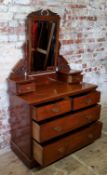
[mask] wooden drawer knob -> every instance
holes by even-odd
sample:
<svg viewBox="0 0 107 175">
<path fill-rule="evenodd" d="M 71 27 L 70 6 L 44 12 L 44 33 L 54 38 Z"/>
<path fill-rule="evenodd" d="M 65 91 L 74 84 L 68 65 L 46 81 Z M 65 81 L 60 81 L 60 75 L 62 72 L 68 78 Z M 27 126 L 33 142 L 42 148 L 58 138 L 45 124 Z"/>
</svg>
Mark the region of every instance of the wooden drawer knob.
<svg viewBox="0 0 107 175">
<path fill-rule="evenodd" d="M 59 126 L 60 127 L 54 127 L 53 129 L 58 132 L 61 132 L 62 130 L 63 129 Z"/>
<path fill-rule="evenodd" d="M 65 150 L 65 147 L 60 147 L 58 150 L 58 151 L 60 154 L 64 154 Z"/>
<path fill-rule="evenodd" d="M 30 90 L 32 88 L 29 86 L 25 88 L 28 90 Z"/>
<path fill-rule="evenodd" d="M 52 108 L 51 111 L 55 113 L 61 112 L 60 111 L 60 109 L 56 107 L 57 108 Z"/>
<path fill-rule="evenodd" d="M 76 77 L 75 79 L 76 81 L 80 81 L 81 80 L 80 77 Z"/>
<path fill-rule="evenodd" d="M 88 138 L 91 139 L 93 139 L 94 135 L 93 137 L 93 134 L 89 133 L 91 134 L 88 134 Z"/>
<path fill-rule="evenodd" d="M 92 103 L 92 99 L 90 98 L 88 98 L 84 101 L 88 104 L 91 104 Z"/>
<path fill-rule="evenodd" d="M 87 119 L 90 121 L 92 120 L 92 116 L 91 115 L 87 115 L 86 118 Z"/>
</svg>

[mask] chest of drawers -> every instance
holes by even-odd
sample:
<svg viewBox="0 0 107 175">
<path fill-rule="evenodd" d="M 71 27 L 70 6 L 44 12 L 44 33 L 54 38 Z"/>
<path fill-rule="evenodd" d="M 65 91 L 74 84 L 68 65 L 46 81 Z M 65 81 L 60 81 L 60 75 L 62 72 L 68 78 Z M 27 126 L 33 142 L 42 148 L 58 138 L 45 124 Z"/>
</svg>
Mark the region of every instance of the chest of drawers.
<svg viewBox="0 0 107 175">
<path fill-rule="evenodd" d="M 35 92 L 33 92 L 35 87 L 31 85 L 33 91 L 16 95 L 11 93 L 10 98 L 12 107 L 14 110 L 14 114 L 12 110 L 11 119 L 12 137 L 11 142 L 12 148 L 21 159 L 30 167 L 31 167 L 38 163 L 42 166 L 46 166 L 63 157 L 91 143 L 95 140 L 101 136 L 102 123 L 98 121 L 100 117 L 101 105 L 99 104 L 100 100 L 100 92 L 96 90 L 98 86 L 84 83 L 78 84 L 73 84 L 71 85 L 50 79 L 48 83 L 44 84 L 44 86 L 38 85 Z M 16 117 L 17 124 L 13 119 Z M 35 84 L 34 79 L 33 82 Z"/>
</svg>

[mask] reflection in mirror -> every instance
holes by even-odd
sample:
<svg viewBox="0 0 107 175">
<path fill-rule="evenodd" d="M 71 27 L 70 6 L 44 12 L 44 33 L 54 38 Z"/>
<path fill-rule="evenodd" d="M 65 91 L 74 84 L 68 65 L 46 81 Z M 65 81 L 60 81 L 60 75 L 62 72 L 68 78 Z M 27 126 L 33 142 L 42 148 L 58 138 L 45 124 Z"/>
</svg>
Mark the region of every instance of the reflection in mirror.
<svg viewBox="0 0 107 175">
<path fill-rule="evenodd" d="M 49 21 L 43 21 L 39 20 L 41 21 L 34 21 L 32 27 L 32 41 L 31 46 L 32 44 L 32 56 L 31 54 L 32 60 L 32 65 L 31 67 L 32 71 L 42 71 L 46 70 L 51 69 L 52 66 L 54 66 L 54 50 L 56 42 L 56 34 L 55 36 L 56 31 L 56 27 L 55 22 Z"/>
</svg>

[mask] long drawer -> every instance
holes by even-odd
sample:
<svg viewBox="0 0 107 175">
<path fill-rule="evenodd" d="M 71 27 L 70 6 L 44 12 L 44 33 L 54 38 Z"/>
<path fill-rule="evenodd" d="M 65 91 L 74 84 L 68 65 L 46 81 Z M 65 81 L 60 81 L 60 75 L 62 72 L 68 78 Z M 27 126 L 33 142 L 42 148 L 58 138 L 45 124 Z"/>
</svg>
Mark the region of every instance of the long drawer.
<svg viewBox="0 0 107 175">
<path fill-rule="evenodd" d="M 76 110 L 86 107 L 90 106 L 99 102 L 100 98 L 100 92 L 98 91 L 91 91 L 93 92 L 89 92 L 83 95 L 78 96 L 74 97 L 72 97 L 72 110 Z"/>
<path fill-rule="evenodd" d="M 70 114 L 66 116 L 60 118 L 43 124 L 40 124 L 34 121 L 32 122 L 33 128 L 33 138 L 37 140 L 37 141 L 41 143 L 42 142 L 46 141 L 50 139 L 63 134 L 70 131 L 78 128 L 94 121 L 98 119 L 99 119 L 100 115 L 100 105 L 96 105 L 96 106 L 90 108 L 73 114 Z"/>
<path fill-rule="evenodd" d="M 64 99 L 59 101 L 53 102 L 49 103 L 51 104 L 47 104 L 40 106 L 34 106 L 32 110 L 32 118 L 37 121 L 41 121 L 47 119 L 47 118 L 51 118 L 56 116 L 70 111 L 71 109 L 71 100 L 69 99 Z"/>
<path fill-rule="evenodd" d="M 53 142 L 49 144 L 43 145 L 41 145 L 35 141 L 33 143 L 33 148 L 34 158 L 37 162 L 43 166 L 47 165 L 69 154 L 91 143 L 101 135 L 101 131 L 102 125 L 100 122 L 96 122 L 96 123 L 90 125 L 90 126 L 79 131 L 67 136 L 63 138 Z"/>
</svg>

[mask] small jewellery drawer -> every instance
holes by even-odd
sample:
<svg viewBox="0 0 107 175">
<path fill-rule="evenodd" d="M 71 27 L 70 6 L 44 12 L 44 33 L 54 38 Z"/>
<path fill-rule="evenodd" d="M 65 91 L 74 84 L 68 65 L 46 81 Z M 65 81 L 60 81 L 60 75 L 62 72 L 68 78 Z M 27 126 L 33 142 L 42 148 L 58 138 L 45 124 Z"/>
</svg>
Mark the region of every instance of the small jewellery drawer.
<svg viewBox="0 0 107 175">
<path fill-rule="evenodd" d="M 101 133 L 102 124 L 100 122 L 96 122 L 88 127 L 71 134 L 63 138 L 57 140 L 48 144 L 45 144 L 41 145 L 35 141 L 33 141 L 33 148 L 34 158 L 37 162 L 43 166 L 47 165 L 65 156 L 66 155 L 70 154 L 70 153 L 75 151 L 87 145 L 92 142 L 99 137 L 100 137 Z"/>
<path fill-rule="evenodd" d="M 76 97 L 72 97 L 72 110 L 77 110 L 85 107 L 90 106 L 99 102 L 100 98 L 100 92 L 98 91 L 92 91 L 88 93 L 87 94 L 78 96 Z"/>
<path fill-rule="evenodd" d="M 83 77 L 84 76 L 80 74 L 78 75 L 69 75 L 67 81 L 67 82 L 72 84 L 73 83 L 78 83 L 82 82 Z"/>
<path fill-rule="evenodd" d="M 34 82 L 30 82 L 32 83 L 19 84 L 17 86 L 17 90 L 18 94 L 21 94 L 19 95 L 31 92 L 34 92 L 36 90 L 36 86 Z"/>
<path fill-rule="evenodd" d="M 75 74 L 72 70 L 73 73 L 68 73 L 70 72 L 66 73 L 62 72 L 57 72 L 57 76 L 58 80 L 66 82 L 70 84 L 77 83 L 78 83 L 82 82 L 83 76 L 81 73 L 81 71 L 77 72 L 79 71 L 75 71 Z"/>
<path fill-rule="evenodd" d="M 48 140 L 55 137 L 63 134 L 76 129 L 87 124 L 92 122 L 98 119 L 99 119 L 100 113 L 100 105 L 97 105 L 93 107 L 85 110 L 80 111 L 82 112 L 73 113 L 75 114 L 70 114 L 66 116 L 64 116 L 58 119 L 54 120 L 51 121 L 43 124 L 39 124 L 34 121 L 32 122 L 33 128 L 33 138 L 39 142 L 40 143 Z"/>
<path fill-rule="evenodd" d="M 37 121 L 41 121 L 48 118 L 57 116 L 58 115 L 68 112 L 71 110 L 71 100 L 69 99 L 64 99 L 66 100 L 61 100 L 56 102 L 52 102 L 52 103 L 45 105 L 47 104 L 40 106 L 34 106 L 32 110 L 33 110 L 32 115 L 33 119 Z"/>
</svg>

